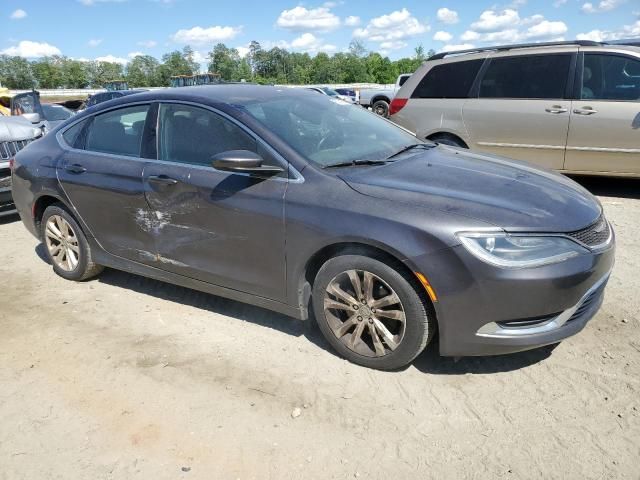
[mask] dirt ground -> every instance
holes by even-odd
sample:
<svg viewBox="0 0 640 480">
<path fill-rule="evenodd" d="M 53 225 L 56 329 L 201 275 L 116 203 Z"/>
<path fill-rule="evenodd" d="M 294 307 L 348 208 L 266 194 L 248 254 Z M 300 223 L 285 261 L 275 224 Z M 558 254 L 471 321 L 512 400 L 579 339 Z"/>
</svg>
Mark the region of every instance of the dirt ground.
<svg viewBox="0 0 640 480">
<path fill-rule="evenodd" d="M 502 357 L 454 359 L 439 358 L 432 347 L 402 372 L 385 373 L 352 365 L 334 355 L 315 327 L 268 311 L 116 271 L 107 271 L 97 280 L 75 284 L 57 277 L 43 258 L 43 249 L 15 217 L 0 222 L 0 479 L 339 479 L 512 478 L 639 479 L 640 471 L 640 181 L 593 179 L 581 181 L 600 197 L 618 235 L 617 262 L 602 309 L 581 334 L 553 347 Z"/>
</svg>

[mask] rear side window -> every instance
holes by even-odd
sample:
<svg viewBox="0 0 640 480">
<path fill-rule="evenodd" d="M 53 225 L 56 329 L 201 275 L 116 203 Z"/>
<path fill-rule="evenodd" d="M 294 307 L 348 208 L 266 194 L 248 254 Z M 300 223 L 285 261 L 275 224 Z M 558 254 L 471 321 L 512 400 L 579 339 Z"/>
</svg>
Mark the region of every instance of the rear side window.
<svg viewBox="0 0 640 480">
<path fill-rule="evenodd" d="M 137 105 L 131 107 L 123 108 L 96 115 L 88 129 L 85 150 L 121 155 L 139 157 L 145 121 L 150 105 Z"/>
<path fill-rule="evenodd" d="M 89 120 L 88 118 L 84 120 L 77 123 L 71 127 L 66 130 L 62 135 L 66 144 L 70 146 L 70 147 L 82 149 L 84 142 L 82 133 L 84 128 Z"/>
<path fill-rule="evenodd" d="M 412 94 L 412 98 L 467 98 L 470 90 L 479 71 L 484 61 L 482 58 L 478 60 L 473 60 L 442 64 L 436 66 L 429 70 L 420 82 Z"/>
<path fill-rule="evenodd" d="M 640 97 L 640 61 L 636 59 L 619 55 L 593 54 L 585 53 L 584 60 L 581 94 L 581 99 L 590 100 L 638 101 Z"/>
<path fill-rule="evenodd" d="M 572 54 L 552 54 L 550 55 L 537 55 L 506 57 L 492 59 L 481 82 L 479 96 L 483 98 L 538 99 L 560 99 L 565 98 L 566 89 Z"/>
<path fill-rule="evenodd" d="M 249 150 L 255 152 L 257 148 L 256 141 L 235 124 L 215 113 L 205 109 L 188 105 L 174 104 L 161 104 L 159 112 L 159 126 L 160 130 L 158 158 L 163 160 L 210 166 L 212 157 L 219 153 L 232 150 Z"/>
</svg>

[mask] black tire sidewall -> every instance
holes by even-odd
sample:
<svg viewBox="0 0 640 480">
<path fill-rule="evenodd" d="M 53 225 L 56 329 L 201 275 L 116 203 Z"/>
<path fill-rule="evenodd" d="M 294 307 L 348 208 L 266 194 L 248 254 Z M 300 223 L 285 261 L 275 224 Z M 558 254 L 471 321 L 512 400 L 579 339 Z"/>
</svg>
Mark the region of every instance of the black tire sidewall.
<svg viewBox="0 0 640 480">
<path fill-rule="evenodd" d="M 318 326 L 327 340 L 342 356 L 356 364 L 383 370 L 391 370 L 400 368 L 411 362 L 425 347 L 429 339 L 432 318 L 428 318 L 428 311 L 424 303 L 409 280 L 392 267 L 374 258 L 358 255 L 341 255 L 328 260 L 320 269 L 314 282 L 312 298 L 314 315 Z M 387 282 L 398 295 L 404 308 L 406 317 L 405 334 L 402 341 L 396 350 L 382 357 L 369 357 L 361 355 L 348 349 L 333 333 L 325 316 L 324 307 L 324 296 L 326 288 L 331 280 L 338 274 L 350 269 L 365 270 L 371 272 Z"/>
<path fill-rule="evenodd" d="M 452 137 L 445 135 L 441 135 L 443 136 L 436 136 L 431 139 L 431 141 L 444 145 L 460 148 L 466 149 L 467 147 L 459 141 Z"/>
<path fill-rule="evenodd" d="M 89 250 L 86 238 L 81 228 L 77 222 L 67 210 L 56 205 L 48 206 L 43 215 L 40 226 L 41 230 L 41 238 L 45 248 L 46 254 L 56 274 L 66 279 L 77 281 L 81 280 L 85 274 L 89 260 L 88 255 Z M 79 250 L 80 251 L 78 264 L 73 271 L 65 271 L 58 267 L 52 257 L 46 244 L 45 230 L 48 219 L 53 215 L 57 215 L 65 219 L 71 226 L 78 240 Z"/>
<path fill-rule="evenodd" d="M 375 102 L 374 102 L 372 106 L 372 108 L 373 112 L 385 118 L 389 117 L 389 103 L 383 100 L 379 100 Z M 384 105 L 385 114 L 378 114 L 376 111 L 376 105 Z"/>
</svg>

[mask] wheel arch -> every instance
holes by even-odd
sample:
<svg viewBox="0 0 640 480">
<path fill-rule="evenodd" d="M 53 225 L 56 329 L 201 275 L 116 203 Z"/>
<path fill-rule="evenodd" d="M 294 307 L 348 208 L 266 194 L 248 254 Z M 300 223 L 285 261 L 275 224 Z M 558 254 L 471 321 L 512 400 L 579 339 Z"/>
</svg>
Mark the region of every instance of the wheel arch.
<svg viewBox="0 0 640 480">
<path fill-rule="evenodd" d="M 428 134 L 425 138 L 432 141 L 438 137 L 449 137 L 455 140 L 460 141 L 468 150 L 468 142 L 458 134 L 452 131 L 443 130 L 439 130 Z"/>
<path fill-rule="evenodd" d="M 389 104 L 391 103 L 391 101 L 389 97 L 385 95 L 376 95 L 370 100 L 370 104 L 371 106 L 376 102 L 382 100 Z"/>
<path fill-rule="evenodd" d="M 53 204 L 58 203 L 62 204 L 69 212 L 73 211 L 62 198 L 47 192 L 42 194 L 35 199 L 33 203 L 32 210 L 33 219 L 36 225 L 39 226 L 43 215 L 46 208 Z"/>
</svg>

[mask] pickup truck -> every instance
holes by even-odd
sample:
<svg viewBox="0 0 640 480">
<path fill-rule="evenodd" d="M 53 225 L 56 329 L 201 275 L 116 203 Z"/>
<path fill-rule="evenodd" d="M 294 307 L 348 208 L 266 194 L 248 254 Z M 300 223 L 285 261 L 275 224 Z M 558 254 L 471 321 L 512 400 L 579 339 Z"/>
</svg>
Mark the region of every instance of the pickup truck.
<svg viewBox="0 0 640 480">
<path fill-rule="evenodd" d="M 397 79 L 393 89 L 364 89 L 360 91 L 359 101 L 360 105 L 366 108 L 371 108 L 373 112 L 386 118 L 389 114 L 389 108 L 391 101 L 402 86 L 411 75 L 412 74 L 400 74 Z"/>
</svg>

